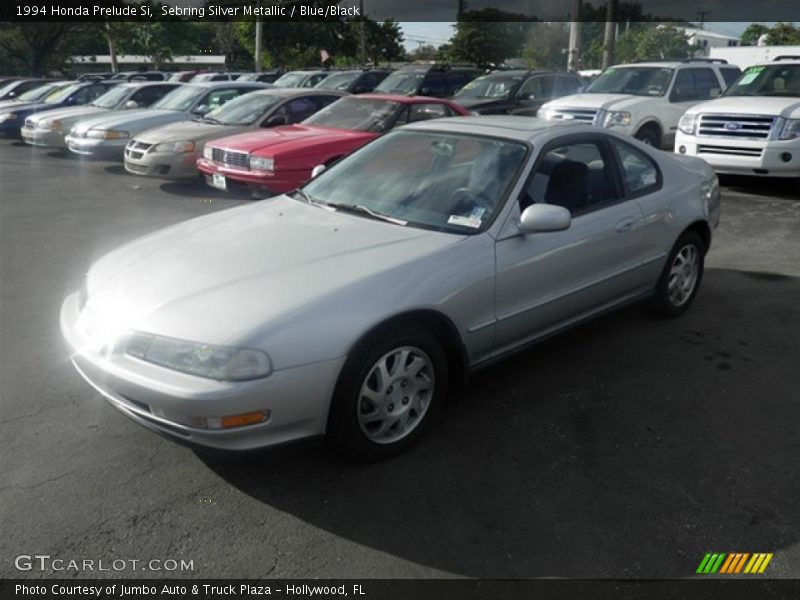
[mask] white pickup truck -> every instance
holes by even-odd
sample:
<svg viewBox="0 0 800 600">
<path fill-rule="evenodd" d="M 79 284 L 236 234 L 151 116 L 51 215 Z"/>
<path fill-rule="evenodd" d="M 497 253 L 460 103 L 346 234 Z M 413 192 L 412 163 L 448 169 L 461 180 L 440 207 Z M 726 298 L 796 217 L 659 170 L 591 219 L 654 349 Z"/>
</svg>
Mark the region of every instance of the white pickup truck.
<svg viewBox="0 0 800 600">
<path fill-rule="evenodd" d="M 733 173 L 766 176 L 800 177 L 800 57 L 778 57 L 774 62 L 750 66 L 721 98 L 693 106 L 681 118 L 675 142 L 675 152 L 703 158 L 720 173 Z"/>
<path fill-rule="evenodd" d="M 739 68 L 720 60 L 697 59 L 678 62 L 653 62 L 618 65 L 607 69 L 582 93 L 559 98 L 543 105 L 536 116 L 550 120 L 572 120 L 627 133 L 650 145 L 671 150 L 680 118 L 686 110 L 701 102 L 719 96 L 741 73 Z"/>
</svg>

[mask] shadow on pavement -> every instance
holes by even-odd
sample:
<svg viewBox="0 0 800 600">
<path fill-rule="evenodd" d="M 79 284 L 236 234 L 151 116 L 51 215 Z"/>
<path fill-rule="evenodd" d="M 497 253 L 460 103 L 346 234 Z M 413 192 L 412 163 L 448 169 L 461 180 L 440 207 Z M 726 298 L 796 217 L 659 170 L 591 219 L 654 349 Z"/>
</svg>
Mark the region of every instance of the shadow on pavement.
<svg viewBox="0 0 800 600">
<path fill-rule="evenodd" d="M 346 539 L 418 563 L 462 575 L 480 577 L 683 577 L 692 575 L 706 551 L 773 552 L 797 542 L 800 511 L 796 458 L 800 452 L 796 332 L 785 329 L 800 318 L 800 281 L 710 268 L 695 306 L 679 320 L 656 320 L 641 306 L 630 307 L 572 331 L 474 375 L 465 396 L 451 402 L 427 437 L 409 453 L 384 464 L 357 465 L 320 447 L 287 454 L 241 458 L 199 457 L 218 475 L 253 498 Z"/>
</svg>

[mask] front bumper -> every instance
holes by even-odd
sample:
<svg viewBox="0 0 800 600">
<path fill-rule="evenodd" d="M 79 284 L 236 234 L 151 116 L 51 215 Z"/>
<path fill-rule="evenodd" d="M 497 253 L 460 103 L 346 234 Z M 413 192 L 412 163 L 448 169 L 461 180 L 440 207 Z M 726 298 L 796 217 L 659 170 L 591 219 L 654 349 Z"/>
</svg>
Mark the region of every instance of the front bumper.
<svg viewBox="0 0 800 600">
<path fill-rule="evenodd" d="M 90 350 L 92 340 L 80 330 L 78 292 L 65 298 L 60 317 L 61 331 L 72 351 L 71 360 L 81 376 L 106 398 L 109 403 L 140 425 L 189 445 L 224 451 L 247 451 L 285 444 L 324 434 L 330 400 L 345 357 L 276 371 L 266 378 L 239 382 L 221 381 L 199 377 L 164 368 L 119 352 L 102 355 Z M 265 422 L 230 429 L 214 430 L 191 426 L 153 413 L 204 418 L 248 413 L 258 410 L 269 410 L 269 417 Z"/>
<path fill-rule="evenodd" d="M 109 140 L 105 139 L 76 137 L 69 134 L 65 138 L 66 145 L 71 152 L 81 155 L 107 158 L 120 159 L 123 157 L 124 149 L 129 139 L 121 139 Z"/>
<path fill-rule="evenodd" d="M 136 149 L 128 145 L 124 151 L 124 167 L 131 174 L 169 179 L 194 179 L 198 177 L 198 172 L 196 164 L 198 156 L 197 152 L 176 153 L 154 152 L 151 147 L 147 150 Z"/>
<path fill-rule="evenodd" d="M 251 188 L 263 190 L 275 195 L 286 193 L 293 190 L 310 178 L 310 172 L 304 177 L 301 171 L 284 171 L 279 173 L 262 171 L 248 171 L 226 166 L 204 158 L 199 158 L 196 163 L 197 170 L 204 174 L 208 185 L 212 186 L 212 178 L 214 174 L 221 175 L 234 184 L 245 185 Z"/>
<path fill-rule="evenodd" d="M 713 137 L 699 137 L 679 132 L 676 137 L 674 147 L 675 152 L 701 158 L 710 164 L 717 173 L 785 177 L 800 177 L 800 144 L 798 140 L 735 140 Z"/>
<path fill-rule="evenodd" d="M 66 149 L 67 145 L 65 141 L 65 131 L 48 130 L 24 126 L 21 131 L 22 139 L 27 143 L 34 146 L 43 147 L 53 147 Z"/>
</svg>

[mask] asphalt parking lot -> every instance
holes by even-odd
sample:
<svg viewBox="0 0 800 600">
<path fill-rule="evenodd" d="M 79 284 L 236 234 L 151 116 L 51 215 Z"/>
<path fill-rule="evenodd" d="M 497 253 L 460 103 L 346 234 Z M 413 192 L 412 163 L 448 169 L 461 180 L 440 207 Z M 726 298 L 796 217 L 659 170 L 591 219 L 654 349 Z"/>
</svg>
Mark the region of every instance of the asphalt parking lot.
<svg viewBox="0 0 800 600">
<path fill-rule="evenodd" d="M 408 454 L 385 464 L 357 465 L 318 447 L 281 455 L 228 459 L 204 457 L 142 429 L 105 403 L 72 369 L 57 326 L 62 297 L 76 288 L 90 262 L 121 243 L 163 226 L 250 200 L 221 195 L 202 185 L 172 184 L 126 175 L 120 165 L 52 154 L 0 140 L 0 451 L 1 577 L 53 577 L 53 571 L 17 572 L 13 558 L 21 554 L 46 554 L 64 559 L 193 560 L 194 571 L 68 572 L 66 576 L 303 577 L 691 577 L 706 552 L 775 552 L 767 575 L 800 578 L 800 480 L 797 476 L 800 414 L 800 196 L 794 183 L 728 178 L 723 181 L 723 220 L 707 260 L 705 280 L 694 307 L 678 321 L 653 320 L 640 305 L 627 308 L 474 375 L 466 394 L 449 405 L 428 438 Z"/>
</svg>

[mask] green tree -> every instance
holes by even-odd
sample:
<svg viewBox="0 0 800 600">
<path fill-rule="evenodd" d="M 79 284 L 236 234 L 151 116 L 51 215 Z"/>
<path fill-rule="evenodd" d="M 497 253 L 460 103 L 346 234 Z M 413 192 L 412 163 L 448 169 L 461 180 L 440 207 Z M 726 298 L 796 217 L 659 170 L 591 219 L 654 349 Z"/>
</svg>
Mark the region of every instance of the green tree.
<svg viewBox="0 0 800 600">
<path fill-rule="evenodd" d="M 616 62 L 621 63 L 648 60 L 681 60 L 690 57 L 692 49 L 683 30 L 672 25 L 661 24 L 654 26 L 632 29 L 620 35 L 616 45 Z"/>
<path fill-rule="evenodd" d="M 432 61 L 437 60 L 437 56 L 439 51 L 437 47 L 431 44 L 422 44 L 408 53 L 408 60 L 413 61 Z"/>
<path fill-rule="evenodd" d="M 463 12 L 460 21 L 456 23 L 456 30 L 451 40 L 453 58 L 485 67 L 500 64 L 507 59 L 520 56 L 530 28 L 530 18 L 492 8 L 477 10 L 468 10 Z"/>
<path fill-rule="evenodd" d="M 522 55 L 529 67 L 540 69 L 563 70 L 566 64 L 566 53 L 569 41 L 569 27 L 567 23 L 562 22 L 532 23 Z"/>
<path fill-rule="evenodd" d="M 768 33 L 770 29 L 768 26 L 758 23 L 753 23 L 747 27 L 742 34 L 740 40 L 741 45 L 746 46 L 750 46 L 757 45 L 759 39 L 763 34 Z"/>
<path fill-rule="evenodd" d="M 60 68 L 64 63 L 68 50 L 64 43 L 69 33 L 75 30 L 79 25 L 75 23 L 59 22 L 20 22 L 18 23 L 0 23 L 0 70 L 7 73 L 31 74 L 37 76 L 45 75 L 49 70 Z"/>
<path fill-rule="evenodd" d="M 772 45 L 795 45 L 800 44 L 800 28 L 790 23 L 780 22 L 768 30 L 767 44 Z"/>
</svg>

